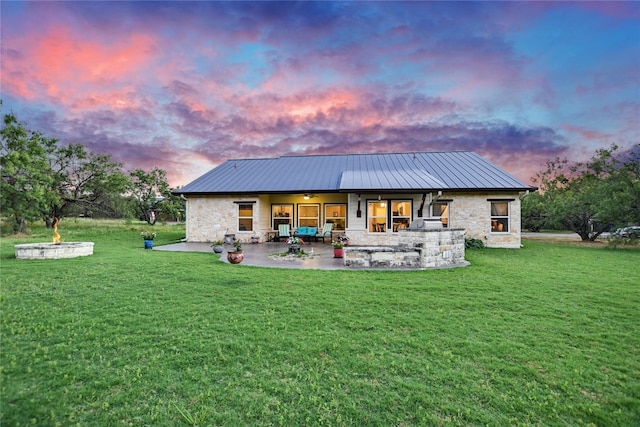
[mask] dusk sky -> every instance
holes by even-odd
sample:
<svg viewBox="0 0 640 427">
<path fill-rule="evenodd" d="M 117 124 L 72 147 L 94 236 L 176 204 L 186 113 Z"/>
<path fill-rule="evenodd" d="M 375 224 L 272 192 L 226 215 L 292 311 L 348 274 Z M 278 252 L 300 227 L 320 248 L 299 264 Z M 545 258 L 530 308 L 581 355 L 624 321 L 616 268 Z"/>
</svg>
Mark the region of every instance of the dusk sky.
<svg viewBox="0 0 640 427">
<path fill-rule="evenodd" d="M 62 144 L 81 143 L 96 152 L 109 154 L 128 169 L 161 167 L 167 171 L 171 186 L 184 185 L 227 159 L 274 157 L 284 155 L 469 150 L 480 154 L 526 182 L 555 157 L 579 160 L 590 158 L 596 149 L 616 143 L 624 149 L 640 142 L 640 2 L 232 2 L 1 2 L 1 82 L 2 114 L 12 112 L 30 128 L 59 139 Z"/>
</svg>

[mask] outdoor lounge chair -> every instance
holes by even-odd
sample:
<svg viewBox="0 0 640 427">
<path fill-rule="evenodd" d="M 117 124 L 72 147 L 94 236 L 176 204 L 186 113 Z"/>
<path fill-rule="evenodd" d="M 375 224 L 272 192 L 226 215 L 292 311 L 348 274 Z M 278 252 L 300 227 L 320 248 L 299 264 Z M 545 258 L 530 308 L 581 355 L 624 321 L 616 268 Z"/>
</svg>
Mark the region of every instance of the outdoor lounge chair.
<svg viewBox="0 0 640 427">
<path fill-rule="evenodd" d="M 318 233 L 315 237 L 318 242 L 318 238 L 322 238 L 323 244 L 325 241 L 325 237 L 328 237 L 331 241 L 333 227 L 334 223 L 325 223 L 320 233 Z"/>
<path fill-rule="evenodd" d="M 287 238 L 291 237 L 290 230 L 290 225 L 288 224 L 280 224 L 278 227 L 278 233 L 279 231 L 278 238 L 279 240 L 284 238 L 285 239 L 289 239 Z"/>
</svg>

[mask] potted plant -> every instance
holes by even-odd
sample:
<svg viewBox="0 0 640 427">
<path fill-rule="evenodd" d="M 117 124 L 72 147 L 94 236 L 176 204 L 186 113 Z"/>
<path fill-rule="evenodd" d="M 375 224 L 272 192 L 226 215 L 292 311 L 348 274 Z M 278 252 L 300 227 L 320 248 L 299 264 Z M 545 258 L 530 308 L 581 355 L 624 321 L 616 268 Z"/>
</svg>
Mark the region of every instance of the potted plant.
<svg viewBox="0 0 640 427">
<path fill-rule="evenodd" d="M 303 239 L 296 237 L 293 236 L 288 238 L 286 242 L 289 246 L 289 252 L 292 253 L 296 253 L 300 252 L 301 248 L 301 247 L 304 243 Z"/>
<path fill-rule="evenodd" d="M 332 244 L 334 251 L 334 258 L 343 258 L 344 254 L 344 244 L 341 240 L 337 240 L 332 242 Z"/>
<path fill-rule="evenodd" d="M 232 251 L 228 251 L 227 260 L 228 258 L 229 263 L 234 264 L 238 264 L 242 262 L 244 258 L 242 246 L 242 241 L 238 239 L 234 241 L 233 246 L 234 244 L 234 250 Z"/>
<path fill-rule="evenodd" d="M 221 240 L 215 240 L 211 245 L 211 246 L 213 249 L 214 253 L 222 253 L 224 250 L 223 246 L 224 242 Z"/>
<path fill-rule="evenodd" d="M 157 234 L 154 232 L 146 231 L 144 231 L 140 233 L 144 240 L 144 248 L 147 249 L 152 249 L 153 247 L 153 241 Z"/>
<path fill-rule="evenodd" d="M 343 246 L 348 246 L 349 244 L 349 237 L 344 234 L 339 236 L 338 235 L 337 240 L 342 243 L 343 243 Z"/>
<path fill-rule="evenodd" d="M 255 244 L 259 243 L 260 236 L 258 235 L 252 235 L 251 238 L 251 243 Z"/>
</svg>

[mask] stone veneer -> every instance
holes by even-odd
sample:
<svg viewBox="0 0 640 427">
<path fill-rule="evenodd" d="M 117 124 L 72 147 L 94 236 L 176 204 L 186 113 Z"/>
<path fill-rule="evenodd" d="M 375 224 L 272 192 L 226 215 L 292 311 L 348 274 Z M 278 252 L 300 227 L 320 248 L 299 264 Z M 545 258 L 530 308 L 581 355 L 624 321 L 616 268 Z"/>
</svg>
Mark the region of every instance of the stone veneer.
<svg viewBox="0 0 640 427">
<path fill-rule="evenodd" d="M 399 246 L 375 246 L 345 247 L 344 256 L 345 265 L 351 267 L 374 268 L 408 268 L 421 269 L 455 267 L 470 265 L 464 258 L 465 254 L 464 229 L 407 229 L 399 231 Z"/>
<path fill-rule="evenodd" d="M 295 205 L 308 202 L 302 199 L 302 195 L 273 195 L 201 196 L 189 195 L 187 199 L 187 240 L 191 242 L 210 242 L 223 238 L 225 233 L 231 233 L 246 242 L 253 235 L 259 235 L 261 243 L 266 241 L 268 236 L 273 234 L 271 227 L 271 203 L 291 203 Z M 519 192 L 462 192 L 458 193 L 444 192 L 439 199 L 448 201 L 450 209 L 449 224 L 454 228 L 465 228 L 467 238 L 476 238 L 482 240 L 487 247 L 519 248 L 521 243 L 520 196 Z M 361 216 L 357 217 L 358 195 L 354 193 L 346 194 L 329 194 L 320 195 L 312 200 L 322 206 L 326 203 L 348 203 L 348 225 L 345 233 L 350 239 L 350 244 L 366 246 L 399 246 L 400 233 L 370 233 L 367 229 L 367 200 L 376 200 L 379 194 L 361 196 Z M 506 232 L 492 232 L 490 225 L 490 199 L 502 199 L 510 201 L 510 230 Z M 237 205 L 239 201 L 254 202 L 254 231 L 247 232 L 237 231 Z M 382 199 L 404 199 L 412 201 L 414 219 L 418 218 L 418 210 L 421 204 L 421 194 L 381 194 Z M 424 206 L 423 218 L 427 219 L 430 215 L 429 199 Z"/>
<path fill-rule="evenodd" d="M 94 242 L 63 242 L 61 243 L 41 243 L 21 244 L 15 245 L 15 254 L 17 259 L 50 259 L 73 258 L 83 256 L 88 256 L 93 254 Z"/>
</svg>

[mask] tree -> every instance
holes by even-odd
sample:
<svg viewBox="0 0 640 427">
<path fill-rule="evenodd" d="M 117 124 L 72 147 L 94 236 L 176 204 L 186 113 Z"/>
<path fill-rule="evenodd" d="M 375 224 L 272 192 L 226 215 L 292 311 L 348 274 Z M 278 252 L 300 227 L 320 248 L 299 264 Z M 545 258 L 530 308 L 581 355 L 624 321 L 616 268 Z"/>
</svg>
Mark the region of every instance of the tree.
<svg viewBox="0 0 640 427">
<path fill-rule="evenodd" d="M 83 145 L 75 144 L 56 149 L 50 159 L 50 166 L 54 174 L 54 188 L 58 195 L 57 202 L 52 205 L 45 220 L 48 225 L 53 218 L 76 214 L 108 216 L 113 216 L 116 210 L 117 202 L 128 187 L 128 178 L 121 170 L 122 164 L 111 161 L 111 156 L 89 152 Z"/>
<path fill-rule="evenodd" d="M 59 197 L 53 188 L 54 178 L 48 163 L 49 156 L 54 152 L 58 140 L 43 137 L 39 132 L 26 129 L 12 113 L 3 116 L 3 126 L 1 131 L 0 160 L 0 209 L 4 215 L 13 218 L 14 231 L 22 233 L 26 231 L 26 221 L 40 219 L 45 211 L 53 204 L 57 203 Z"/>
<path fill-rule="evenodd" d="M 547 163 L 547 169 L 536 176 L 534 182 L 539 183 L 541 196 L 539 200 L 535 200 L 523 205 L 523 218 L 540 214 L 547 218 L 547 224 L 551 226 L 560 226 L 576 232 L 584 240 L 594 240 L 610 227 L 640 223 L 640 144 L 636 144 L 628 151 L 621 153 L 618 146 L 614 145 L 607 149 L 599 149 L 588 162 L 579 162 L 571 164 L 566 160 L 556 159 Z"/>
<path fill-rule="evenodd" d="M 533 192 L 524 197 L 521 204 L 522 216 L 522 227 L 532 232 L 538 232 L 547 225 L 547 207 L 545 198 L 540 192 Z"/>
<path fill-rule="evenodd" d="M 138 168 L 130 173 L 130 193 L 134 203 L 136 211 L 141 219 L 152 225 L 157 221 L 159 213 L 174 215 L 179 210 L 179 201 L 171 194 L 171 190 L 167 181 L 166 173 L 163 169 L 155 168 L 148 172 Z"/>
<path fill-rule="evenodd" d="M 74 214 L 84 214 L 106 216 L 121 216 L 125 199 L 123 195 L 129 187 L 129 179 L 121 170 L 122 165 L 111 161 L 111 156 L 92 153 L 80 144 L 59 147 L 56 139 L 46 138 L 38 132 L 27 130 L 16 118 L 13 114 L 6 114 L 3 121 L 0 165 L 2 173 L 0 207 L 4 215 L 14 218 L 14 231 L 24 232 L 27 220 L 43 219 L 48 227 L 52 227 L 53 219 Z"/>
<path fill-rule="evenodd" d="M 610 149 L 599 149 L 587 165 L 587 169 L 593 172 L 594 177 L 599 181 L 596 209 L 599 220 L 617 226 L 623 226 L 633 224 L 640 225 L 640 144 L 636 144 L 624 152 L 618 152 L 619 148 L 613 144 Z"/>
</svg>

